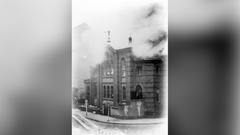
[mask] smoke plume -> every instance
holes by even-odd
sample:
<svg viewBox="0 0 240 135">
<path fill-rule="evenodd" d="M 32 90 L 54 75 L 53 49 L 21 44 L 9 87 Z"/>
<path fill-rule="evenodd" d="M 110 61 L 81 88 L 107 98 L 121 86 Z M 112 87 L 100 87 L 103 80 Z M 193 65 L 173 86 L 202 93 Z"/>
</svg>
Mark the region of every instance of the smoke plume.
<svg viewBox="0 0 240 135">
<path fill-rule="evenodd" d="M 102 62 L 104 59 L 105 48 L 106 48 L 108 39 L 106 31 L 111 31 L 110 40 L 111 38 L 111 46 L 115 49 L 119 49 L 128 47 L 132 47 L 133 54 L 137 57 L 145 58 L 157 55 L 167 55 L 167 37 L 168 33 L 167 24 L 167 11 L 166 0 L 156 0 L 156 2 L 147 1 L 144 0 L 139 2 L 133 2 L 132 5 L 126 5 L 122 3 L 115 3 L 117 2 L 110 3 L 111 6 L 107 7 L 103 10 L 102 8 L 96 9 L 100 6 L 96 6 L 96 8 L 87 8 L 85 7 L 87 11 L 85 11 L 86 15 L 82 16 L 83 20 L 80 24 L 73 28 L 72 38 L 72 58 L 73 62 L 72 66 L 73 74 L 73 86 L 79 87 L 79 84 L 82 84 L 84 79 L 89 78 L 90 67 L 93 67 Z M 132 43 L 128 43 L 128 40 L 131 35 L 132 39 Z M 78 14 L 77 14 L 72 18 L 77 21 Z M 92 14 L 92 12 L 96 13 L 98 14 Z M 92 7 L 92 4 L 88 5 Z"/>
<path fill-rule="evenodd" d="M 167 10 L 163 3 L 162 4 L 158 3 L 154 3 L 141 8 L 141 11 L 139 11 L 136 14 L 133 26 L 133 30 L 134 34 L 133 39 L 135 39 L 135 41 L 132 45 L 134 54 L 139 57 L 145 58 L 146 57 L 150 57 L 156 55 L 166 55 L 167 53 L 167 31 L 168 33 L 167 26 Z"/>
</svg>

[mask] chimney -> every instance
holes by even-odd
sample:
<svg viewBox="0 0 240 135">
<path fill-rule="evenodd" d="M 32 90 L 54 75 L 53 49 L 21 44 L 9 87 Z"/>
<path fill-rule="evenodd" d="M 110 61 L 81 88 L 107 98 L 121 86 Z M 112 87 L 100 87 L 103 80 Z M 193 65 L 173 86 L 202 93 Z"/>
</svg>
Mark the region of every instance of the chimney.
<svg viewBox="0 0 240 135">
<path fill-rule="evenodd" d="M 129 46 L 131 46 L 132 42 L 132 37 L 130 35 L 128 39 Z"/>
<path fill-rule="evenodd" d="M 110 47 L 111 43 L 111 36 L 110 38 L 111 31 L 109 29 L 107 32 L 106 30 L 107 36 L 107 45 L 109 45 Z"/>
</svg>

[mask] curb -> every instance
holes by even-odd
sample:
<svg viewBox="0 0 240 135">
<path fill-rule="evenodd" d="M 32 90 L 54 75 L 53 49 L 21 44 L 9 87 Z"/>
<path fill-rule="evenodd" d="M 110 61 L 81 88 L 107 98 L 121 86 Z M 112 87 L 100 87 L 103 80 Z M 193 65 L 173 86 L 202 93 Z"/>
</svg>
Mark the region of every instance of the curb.
<svg viewBox="0 0 240 135">
<path fill-rule="evenodd" d="M 84 118 L 86 118 L 90 120 L 91 120 L 102 123 L 111 124 L 125 125 L 150 125 L 161 124 L 164 122 L 160 122 L 156 123 L 158 122 L 152 123 L 122 123 L 114 122 L 108 121 L 110 122 L 104 121 L 102 121 L 87 117 Z"/>
</svg>

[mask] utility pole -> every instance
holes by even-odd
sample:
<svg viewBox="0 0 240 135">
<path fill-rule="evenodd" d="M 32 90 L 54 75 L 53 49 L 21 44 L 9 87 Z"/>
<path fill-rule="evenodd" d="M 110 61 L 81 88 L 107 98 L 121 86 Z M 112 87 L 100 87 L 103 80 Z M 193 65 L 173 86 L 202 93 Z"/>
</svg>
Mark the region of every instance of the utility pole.
<svg viewBox="0 0 240 135">
<path fill-rule="evenodd" d="M 110 115 L 110 104 L 108 102 L 108 120 L 106 121 L 109 121 Z"/>
<path fill-rule="evenodd" d="M 88 100 L 85 100 L 86 113 L 86 116 L 88 116 L 87 112 Z"/>
</svg>

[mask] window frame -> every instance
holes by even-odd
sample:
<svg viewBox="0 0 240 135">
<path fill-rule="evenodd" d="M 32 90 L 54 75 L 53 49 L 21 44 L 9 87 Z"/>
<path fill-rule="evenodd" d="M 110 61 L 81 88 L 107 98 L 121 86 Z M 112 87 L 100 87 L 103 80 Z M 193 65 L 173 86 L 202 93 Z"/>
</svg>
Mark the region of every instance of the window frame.
<svg viewBox="0 0 240 135">
<path fill-rule="evenodd" d="M 122 84 L 122 99 L 124 102 L 127 98 L 127 89 L 125 84 Z"/>
<path fill-rule="evenodd" d="M 110 92 L 111 90 L 110 94 L 111 98 L 114 98 L 114 87 L 112 86 L 110 86 Z"/>
<path fill-rule="evenodd" d="M 125 58 L 122 58 L 121 61 L 121 75 L 122 77 L 126 77 L 126 68 L 127 66 Z"/>
</svg>

